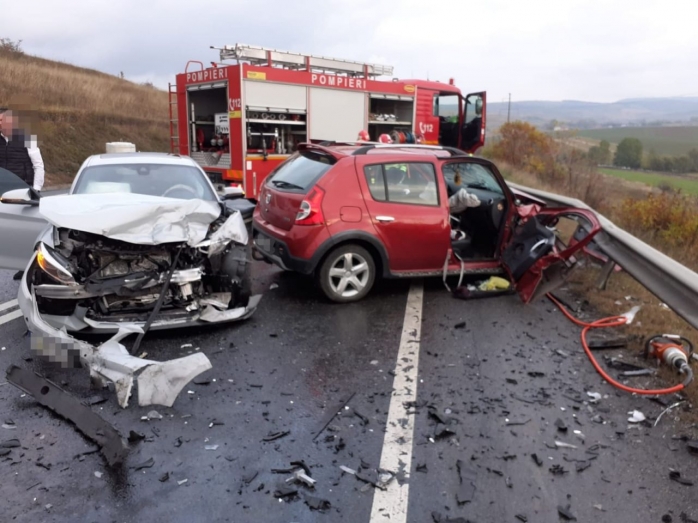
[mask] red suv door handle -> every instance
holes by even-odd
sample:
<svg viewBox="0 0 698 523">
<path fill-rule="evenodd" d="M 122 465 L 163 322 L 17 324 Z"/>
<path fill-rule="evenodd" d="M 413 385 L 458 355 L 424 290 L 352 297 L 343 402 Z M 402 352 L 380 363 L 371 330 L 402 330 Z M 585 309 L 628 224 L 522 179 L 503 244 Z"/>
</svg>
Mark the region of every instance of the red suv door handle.
<svg viewBox="0 0 698 523">
<path fill-rule="evenodd" d="M 387 223 L 395 221 L 395 218 L 390 216 L 376 216 L 376 220 L 383 223 Z"/>
</svg>

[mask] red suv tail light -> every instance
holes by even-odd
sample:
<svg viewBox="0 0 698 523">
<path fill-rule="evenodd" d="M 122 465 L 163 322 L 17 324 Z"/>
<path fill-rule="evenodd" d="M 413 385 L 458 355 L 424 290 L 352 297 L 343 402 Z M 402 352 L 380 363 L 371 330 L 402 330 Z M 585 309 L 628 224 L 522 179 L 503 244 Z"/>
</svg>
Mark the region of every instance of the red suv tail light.
<svg viewBox="0 0 698 523">
<path fill-rule="evenodd" d="M 303 201 L 302 201 L 294 223 L 297 225 L 319 225 L 324 223 L 324 218 L 321 206 L 325 191 L 318 186 L 314 186 Z"/>
</svg>

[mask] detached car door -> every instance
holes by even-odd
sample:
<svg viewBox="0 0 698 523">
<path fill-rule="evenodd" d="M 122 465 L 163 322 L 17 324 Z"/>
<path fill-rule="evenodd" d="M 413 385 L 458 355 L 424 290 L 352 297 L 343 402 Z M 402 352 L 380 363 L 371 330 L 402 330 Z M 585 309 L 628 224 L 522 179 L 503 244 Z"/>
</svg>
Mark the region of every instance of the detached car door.
<svg viewBox="0 0 698 523">
<path fill-rule="evenodd" d="M 22 180 L 10 171 L 0 168 L 0 269 L 19 270 L 25 269 L 33 253 L 35 244 L 40 234 L 47 225 L 47 221 L 39 214 L 39 196 Z M 16 197 L 24 191 L 27 197 L 23 199 Z"/>
<path fill-rule="evenodd" d="M 542 209 L 535 214 L 529 216 L 517 226 L 510 241 L 502 253 L 502 263 L 509 274 L 520 296 L 525 303 L 529 303 L 562 285 L 576 262 L 575 255 L 585 247 L 601 229 L 599 221 L 593 212 L 575 208 Z M 563 243 L 554 229 L 562 217 L 578 222 L 578 230 L 586 231 L 584 236 L 577 234 L 574 242 Z"/>
</svg>

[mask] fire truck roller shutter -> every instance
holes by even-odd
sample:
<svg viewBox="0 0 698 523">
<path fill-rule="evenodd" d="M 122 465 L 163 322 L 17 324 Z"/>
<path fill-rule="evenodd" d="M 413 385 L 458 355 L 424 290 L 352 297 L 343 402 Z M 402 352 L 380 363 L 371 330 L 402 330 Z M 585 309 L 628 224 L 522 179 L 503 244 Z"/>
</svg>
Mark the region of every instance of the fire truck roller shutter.
<svg viewBox="0 0 698 523">
<path fill-rule="evenodd" d="M 307 108 L 307 88 L 303 86 L 284 84 L 269 83 L 265 82 L 244 80 L 244 104 L 249 107 L 268 107 L 271 109 L 282 109 L 301 110 L 305 111 Z"/>
<path fill-rule="evenodd" d="M 366 94 L 362 92 L 357 92 L 334 89 L 310 88 L 309 129 L 311 140 L 356 141 L 357 131 L 366 127 Z"/>
</svg>

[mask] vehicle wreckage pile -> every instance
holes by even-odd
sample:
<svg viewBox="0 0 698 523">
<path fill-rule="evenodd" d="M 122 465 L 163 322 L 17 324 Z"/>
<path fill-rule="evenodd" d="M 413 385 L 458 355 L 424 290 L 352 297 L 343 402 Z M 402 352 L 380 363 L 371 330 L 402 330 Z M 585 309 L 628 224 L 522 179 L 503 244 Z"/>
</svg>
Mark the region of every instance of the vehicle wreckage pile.
<svg viewBox="0 0 698 523">
<path fill-rule="evenodd" d="M 248 233 L 241 214 L 218 203 L 199 200 L 184 200 L 129 194 L 104 194 L 98 201 L 86 195 L 58 196 L 41 200 L 41 213 L 52 225 L 44 235 L 22 283 L 30 292 L 28 326 L 32 332 L 31 347 L 42 356 L 65 367 L 88 367 L 92 380 L 103 386 L 113 384 L 120 406 L 127 407 L 134 383 L 138 386 L 139 405 L 172 405 L 182 388 L 199 374 L 212 367 L 206 355 L 196 354 L 169 361 L 159 362 L 133 356 L 144 334 L 151 329 L 233 321 L 249 317 L 256 308 L 261 296 L 250 296 Z M 20 375 L 17 369 L 9 368 L 7 380 L 33 395 L 38 376 Z M 67 332 L 114 332 L 114 337 L 96 347 L 71 335 Z M 139 334 L 130 352 L 120 341 L 132 334 Z M 48 382 L 37 390 L 60 395 Z M 56 410 L 50 401 L 44 404 Z"/>
</svg>

